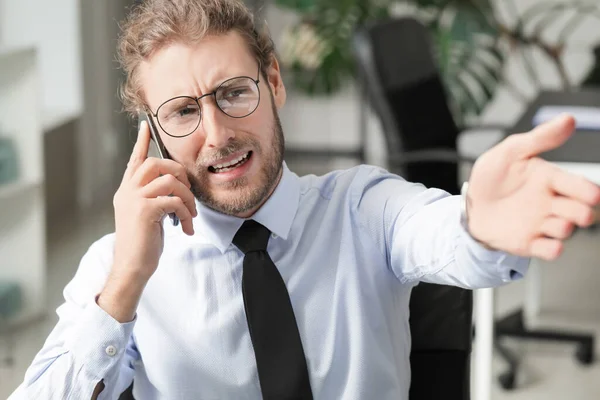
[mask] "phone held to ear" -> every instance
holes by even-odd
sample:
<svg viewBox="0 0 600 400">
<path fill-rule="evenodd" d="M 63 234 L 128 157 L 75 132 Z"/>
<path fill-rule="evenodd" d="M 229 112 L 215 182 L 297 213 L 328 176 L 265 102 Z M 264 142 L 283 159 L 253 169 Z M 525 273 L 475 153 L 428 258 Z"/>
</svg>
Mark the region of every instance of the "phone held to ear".
<svg viewBox="0 0 600 400">
<path fill-rule="evenodd" d="M 138 132 L 140 128 L 142 121 L 146 121 L 149 127 L 152 140 L 155 144 L 159 155 L 162 159 L 171 159 L 159 135 L 155 124 L 153 118 L 144 112 L 140 112 L 138 118 Z M 180 223 L 179 219 L 175 213 L 169 213 L 169 216 L 172 221 L 173 225 L 176 226 Z"/>
</svg>

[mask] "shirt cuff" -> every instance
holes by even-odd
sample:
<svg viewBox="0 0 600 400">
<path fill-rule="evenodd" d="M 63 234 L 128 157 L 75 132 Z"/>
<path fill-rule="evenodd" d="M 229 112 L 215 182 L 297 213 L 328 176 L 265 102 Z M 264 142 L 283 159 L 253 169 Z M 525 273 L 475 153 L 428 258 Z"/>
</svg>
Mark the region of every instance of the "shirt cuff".
<svg viewBox="0 0 600 400">
<path fill-rule="evenodd" d="M 89 374 L 90 379 L 103 379 L 114 368 L 119 368 L 121 359 L 125 352 L 137 318 L 137 313 L 132 321 L 125 323 L 120 323 L 102 309 L 96 302 L 97 295 L 86 308 L 79 322 L 78 328 L 73 331 L 73 336 L 67 341 L 66 346 L 72 354 L 77 364 L 85 366 L 83 373 Z"/>
<path fill-rule="evenodd" d="M 528 270 L 531 258 L 513 255 L 503 251 L 488 249 L 479 242 L 474 239 L 461 222 L 462 234 L 463 240 L 465 241 L 468 251 L 473 259 L 492 266 L 496 268 L 496 272 L 500 275 L 502 281 L 506 283 L 522 279 Z"/>
</svg>

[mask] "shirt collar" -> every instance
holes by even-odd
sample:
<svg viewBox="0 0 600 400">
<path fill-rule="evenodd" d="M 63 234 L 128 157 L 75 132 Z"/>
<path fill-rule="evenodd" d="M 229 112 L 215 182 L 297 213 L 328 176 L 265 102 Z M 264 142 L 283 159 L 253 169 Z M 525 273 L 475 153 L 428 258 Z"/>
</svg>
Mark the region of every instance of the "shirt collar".
<svg viewBox="0 0 600 400">
<path fill-rule="evenodd" d="M 299 177 L 294 173 L 290 171 L 284 161 L 282 176 L 273 193 L 255 214 L 249 218 L 255 220 L 268 228 L 271 232 L 284 239 L 288 237 L 292 223 L 298 208 L 300 192 L 300 184 Z M 198 214 L 193 221 L 195 235 L 202 236 L 224 253 L 231 243 L 235 235 L 245 219 L 224 214 L 211 209 L 196 201 Z"/>
</svg>

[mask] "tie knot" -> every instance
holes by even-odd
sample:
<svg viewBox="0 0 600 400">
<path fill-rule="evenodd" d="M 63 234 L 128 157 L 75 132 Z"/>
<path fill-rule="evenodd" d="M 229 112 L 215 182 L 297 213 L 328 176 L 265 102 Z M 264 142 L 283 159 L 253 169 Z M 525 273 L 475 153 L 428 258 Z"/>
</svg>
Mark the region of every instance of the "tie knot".
<svg viewBox="0 0 600 400">
<path fill-rule="evenodd" d="M 266 251 L 270 233 L 269 229 L 254 220 L 246 220 L 237 232 L 233 239 L 233 244 L 241 250 L 245 254 L 252 251 Z"/>
</svg>

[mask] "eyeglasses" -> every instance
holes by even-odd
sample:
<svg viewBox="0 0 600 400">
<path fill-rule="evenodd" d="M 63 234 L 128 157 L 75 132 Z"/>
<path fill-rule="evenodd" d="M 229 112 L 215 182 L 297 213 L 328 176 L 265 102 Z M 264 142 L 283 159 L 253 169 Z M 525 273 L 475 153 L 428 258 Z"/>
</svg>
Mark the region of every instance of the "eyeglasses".
<svg viewBox="0 0 600 400">
<path fill-rule="evenodd" d="M 178 138 L 187 136 L 195 132 L 200 124 L 202 116 L 202 108 L 199 101 L 205 97 L 214 96 L 217 107 L 225 114 L 233 118 L 241 118 L 251 115 L 257 108 L 260 101 L 259 79 L 260 75 L 260 62 L 256 79 L 244 76 L 229 79 L 221 83 L 216 90 L 198 97 L 180 96 L 170 99 L 160 105 L 155 114 L 150 112 L 157 120 L 159 125 L 167 135 Z"/>
</svg>

